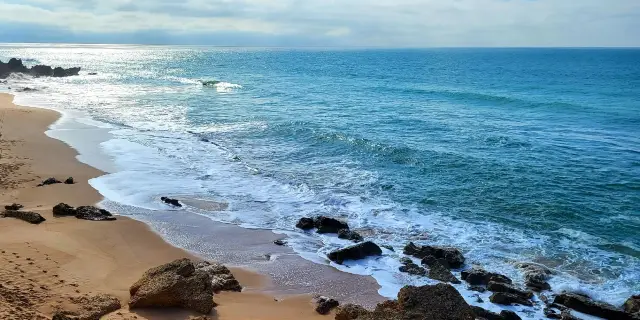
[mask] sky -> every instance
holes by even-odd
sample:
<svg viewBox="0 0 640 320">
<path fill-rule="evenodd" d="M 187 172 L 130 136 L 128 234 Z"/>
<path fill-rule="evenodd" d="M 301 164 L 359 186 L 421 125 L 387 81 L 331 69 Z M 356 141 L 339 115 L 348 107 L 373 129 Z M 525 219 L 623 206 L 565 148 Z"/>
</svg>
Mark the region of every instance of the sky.
<svg viewBox="0 0 640 320">
<path fill-rule="evenodd" d="M 172 44 L 250 46 L 354 46 L 377 47 L 530 47 L 546 46 L 557 47 L 640 47 L 640 0 L 187 0 L 0 0 L 0 42 L 118 43 L 127 44 Z"/>
</svg>

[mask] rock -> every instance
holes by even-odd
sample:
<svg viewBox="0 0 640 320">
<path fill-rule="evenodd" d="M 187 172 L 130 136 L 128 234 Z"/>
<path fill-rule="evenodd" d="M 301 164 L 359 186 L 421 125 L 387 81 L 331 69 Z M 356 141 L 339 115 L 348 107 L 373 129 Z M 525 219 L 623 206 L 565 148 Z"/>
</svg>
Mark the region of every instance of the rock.
<svg viewBox="0 0 640 320">
<path fill-rule="evenodd" d="M 639 313 L 640 311 L 640 295 L 635 295 L 626 300 L 626 301 L 623 306 L 624 311 L 628 313 Z"/>
<path fill-rule="evenodd" d="M 153 268 L 145 272 L 141 279 L 131 286 L 130 291 L 131 298 L 129 304 L 130 308 L 159 307 L 178 307 L 193 310 L 205 314 L 209 314 L 214 307 L 212 279 L 211 275 L 205 271 L 201 269 L 196 270 L 194 263 L 188 259 L 179 259 L 167 264 Z"/>
<path fill-rule="evenodd" d="M 24 206 L 20 204 L 14 203 L 10 205 L 8 205 L 4 207 L 6 210 L 17 211 L 23 208 L 24 208 Z"/>
<path fill-rule="evenodd" d="M 478 318 L 479 318 L 487 320 L 504 320 L 502 316 L 498 314 L 485 309 L 477 306 L 472 306 L 473 311 L 477 319 Z"/>
<path fill-rule="evenodd" d="M 82 68 L 77 67 L 69 68 L 67 69 L 59 67 L 57 67 L 53 69 L 53 77 L 65 77 L 74 76 L 78 75 L 81 69 Z"/>
<path fill-rule="evenodd" d="M 316 305 L 315 311 L 319 314 L 324 315 L 329 314 L 333 309 L 338 307 L 340 303 L 336 300 L 327 297 L 321 296 L 314 298 L 314 302 Z"/>
<path fill-rule="evenodd" d="M 487 287 L 488 291 L 497 292 L 504 292 L 508 293 L 515 294 L 525 299 L 530 299 L 533 297 L 533 293 L 529 291 L 524 291 L 517 288 L 511 285 L 503 283 L 490 281 Z"/>
<path fill-rule="evenodd" d="M 534 304 L 527 299 L 515 294 L 504 292 L 494 292 L 490 297 L 490 302 L 503 305 L 509 305 L 516 304 L 528 306 L 532 306 Z"/>
<path fill-rule="evenodd" d="M 502 310 L 500 314 L 501 318 L 505 320 L 522 320 L 520 316 L 518 316 L 515 312 L 508 310 Z"/>
<path fill-rule="evenodd" d="M 200 270 L 205 272 L 211 276 L 212 286 L 214 292 L 227 291 L 242 292 L 242 287 L 227 267 L 221 264 L 203 261 L 195 264 L 196 270 Z"/>
<path fill-rule="evenodd" d="M 279 246 L 283 246 L 287 244 L 287 242 L 286 241 L 282 239 L 277 239 L 279 240 L 275 240 L 274 243 L 275 244 Z"/>
<path fill-rule="evenodd" d="M 550 277 L 552 273 L 549 269 L 542 265 L 537 264 L 533 263 L 520 263 L 515 266 L 522 270 L 524 274 L 525 278 L 525 285 L 533 290 L 538 291 L 550 290 L 551 288 L 547 281 Z"/>
<path fill-rule="evenodd" d="M 45 186 L 54 184 L 58 184 L 62 183 L 61 181 L 57 180 L 58 179 L 52 177 L 45 180 L 40 184 L 37 186 Z"/>
<path fill-rule="evenodd" d="M 385 248 L 393 252 L 395 252 L 395 250 L 393 246 L 389 245 L 381 245 L 381 247 Z"/>
<path fill-rule="evenodd" d="M 543 312 L 546 317 L 550 319 L 561 319 L 561 314 L 557 313 L 553 308 L 545 307 L 547 308 L 544 308 Z"/>
<path fill-rule="evenodd" d="M 581 319 L 572 315 L 569 310 L 564 310 L 561 312 L 560 319 L 563 320 L 581 320 Z"/>
<path fill-rule="evenodd" d="M 27 87 L 19 89 L 16 91 L 21 92 L 29 92 L 38 91 L 38 89 Z"/>
<path fill-rule="evenodd" d="M 427 276 L 432 279 L 444 282 L 448 282 L 458 284 L 462 282 L 454 276 L 449 269 L 439 262 L 439 260 L 432 256 L 426 256 L 422 261 L 423 264 L 429 266 L 429 271 Z"/>
<path fill-rule="evenodd" d="M 595 301 L 587 296 L 573 293 L 563 293 L 556 296 L 553 302 L 583 313 L 607 319 L 620 319 L 618 320 L 632 319 L 631 315 L 609 304 Z"/>
<path fill-rule="evenodd" d="M 345 248 L 339 249 L 333 251 L 328 254 L 328 258 L 336 263 L 341 264 L 346 260 L 358 260 L 363 259 L 369 256 L 378 256 L 382 255 L 382 251 L 379 246 L 374 243 L 369 241 L 353 245 Z"/>
<path fill-rule="evenodd" d="M 97 72 L 89 72 L 88 75 L 97 75 Z"/>
<path fill-rule="evenodd" d="M 81 206 L 76 209 L 76 218 L 81 219 L 95 221 L 112 221 L 117 219 L 111 215 L 112 214 L 106 210 L 102 209 L 92 206 Z"/>
<path fill-rule="evenodd" d="M 69 205 L 64 203 L 61 203 L 53 207 L 53 215 L 56 216 L 76 216 L 77 212 L 75 208 Z"/>
<path fill-rule="evenodd" d="M 317 233 L 337 233 L 343 229 L 349 229 L 349 226 L 345 223 L 336 219 L 323 216 L 319 216 L 315 221 L 315 226 L 317 229 Z"/>
<path fill-rule="evenodd" d="M 70 185 L 75 183 L 73 177 L 71 177 L 67 178 L 64 182 L 64 184 L 66 184 Z"/>
<path fill-rule="evenodd" d="M 431 319 L 435 320 L 442 319 L 475 319 L 473 309 L 466 303 L 464 299 L 456 289 L 449 285 L 441 283 L 433 286 L 426 285 L 421 287 L 407 286 L 401 289 L 398 295 L 398 303 L 401 309 L 406 313 L 419 314 L 424 319 Z"/>
<path fill-rule="evenodd" d="M 358 233 L 354 231 L 352 231 L 348 229 L 342 229 L 338 231 L 338 236 L 340 239 L 344 239 L 349 240 L 356 242 L 360 242 L 364 240 L 362 236 Z"/>
<path fill-rule="evenodd" d="M 418 246 L 411 242 L 403 249 L 405 254 L 414 256 L 418 258 L 422 259 L 428 256 L 433 256 L 438 259 L 444 259 L 451 268 L 461 268 L 464 264 L 465 259 L 461 252 L 458 249 L 450 247 L 428 246 Z"/>
<path fill-rule="evenodd" d="M 399 271 L 413 275 L 420 276 L 424 276 L 427 274 L 427 270 L 424 268 L 416 264 L 409 258 L 404 258 L 400 261 L 403 263 L 403 266 L 399 267 Z"/>
<path fill-rule="evenodd" d="M 490 281 L 511 284 L 512 280 L 505 276 L 500 274 L 496 273 L 489 272 L 483 269 L 478 268 L 474 268 L 467 270 L 461 272 L 461 276 L 463 280 L 472 285 L 487 285 Z"/>
<path fill-rule="evenodd" d="M 103 316 L 115 311 L 121 308 L 121 303 L 117 298 L 106 294 L 100 294 L 93 296 L 72 297 L 71 301 L 78 310 L 59 311 L 54 314 L 53 320 L 98 320 Z"/>
<path fill-rule="evenodd" d="M 0 60 L 0 78 L 4 78 L 8 77 L 11 73 L 19 73 L 28 74 L 36 77 L 47 76 L 65 77 L 69 76 L 73 76 L 78 74 L 80 70 L 79 67 L 66 69 L 58 67 L 55 69 L 49 66 L 43 65 L 37 65 L 31 68 L 26 67 L 20 59 L 11 58 L 8 63 L 4 63 Z"/>
<path fill-rule="evenodd" d="M 34 212 L 22 211 L 8 210 L 4 212 L 4 216 L 19 219 L 28 222 L 32 224 L 39 224 L 47 220 L 39 214 Z"/>
<path fill-rule="evenodd" d="M 469 290 L 478 292 L 482 293 L 486 292 L 486 288 L 483 286 L 469 286 L 468 288 Z"/>
<path fill-rule="evenodd" d="M 53 76 L 53 69 L 51 66 L 41 65 L 37 65 L 33 67 L 32 67 L 30 71 L 30 74 L 37 77 L 44 76 Z"/>
<path fill-rule="evenodd" d="M 304 230 L 309 230 L 314 228 L 315 227 L 315 223 L 313 219 L 304 217 L 305 218 L 301 218 L 296 225 L 297 228 Z"/>
<path fill-rule="evenodd" d="M 338 309 L 335 316 L 335 320 L 347 320 L 358 319 L 361 315 L 365 315 L 370 312 L 363 307 L 356 305 L 352 304 L 348 304 L 340 307 Z"/>
<path fill-rule="evenodd" d="M 182 207 L 182 205 L 179 201 L 179 200 L 166 197 L 161 197 L 161 199 L 164 203 L 177 207 Z"/>
</svg>

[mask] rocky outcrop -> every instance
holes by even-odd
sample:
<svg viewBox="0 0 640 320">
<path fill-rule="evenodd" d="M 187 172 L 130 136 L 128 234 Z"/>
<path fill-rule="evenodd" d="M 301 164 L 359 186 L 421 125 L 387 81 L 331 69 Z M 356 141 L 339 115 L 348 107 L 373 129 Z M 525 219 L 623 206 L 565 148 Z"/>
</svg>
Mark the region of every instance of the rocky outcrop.
<svg viewBox="0 0 640 320">
<path fill-rule="evenodd" d="M 231 271 L 225 266 L 217 263 L 203 261 L 195 264 L 196 270 L 200 270 L 205 272 L 211 276 L 212 282 L 213 291 L 217 293 L 223 291 L 227 291 L 242 292 L 242 287 L 235 278 Z"/>
<path fill-rule="evenodd" d="M 640 318 L 640 295 L 635 295 L 626 300 L 626 301 L 623 306 L 624 311 L 628 313 L 638 313 L 638 318 Z"/>
<path fill-rule="evenodd" d="M 22 220 L 28 222 L 32 224 L 39 224 L 47 220 L 38 213 L 34 212 L 24 211 L 6 210 L 3 215 L 6 217 L 14 218 Z"/>
<path fill-rule="evenodd" d="M 53 207 L 53 213 L 54 217 L 55 217 L 76 216 L 76 212 L 77 213 L 75 208 L 69 205 L 64 203 L 61 203 Z"/>
<path fill-rule="evenodd" d="M 338 301 L 334 299 L 323 296 L 319 296 L 314 298 L 313 302 L 314 302 L 316 306 L 315 311 L 319 314 L 324 315 L 329 314 L 332 310 L 336 308 L 340 305 Z"/>
<path fill-rule="evenodd" d="M 305 218 L 301 218 L 296 225 L 297 228 L 304 230 L 309 230 L 314 228 L 315 226 L 315 221 L 313 220 L 315 219 L 303 217 Z"/>
<path fill-rule="evenodd" d="M 500 274 L 496 273 L 489 272 L 483 269 L 474 267 L 474 268 L 467 270 L 461 272 L 462 279 L 471 285 L 487 285 L 491 282 L 495 282 L 511 284 L 512 280 L 505 276 Z"/>
<path fill-rule="evenodd" d="M 179 200 L 166 197 L 161 197 L 161 201 L 162 201 L 167 204 L 173 206 L 178 207 L 182 207 L 182 205 L 179 201 Z"/>
<path fill-rule="evenodd" d="M 429 266 L 429 270 L 427 276 L 432 279 L 444 282 L 448 282 L 458 284 L 462 282 L 454 276 L 449 269 L 442 264 L 439 259 L 432 256 L 426 256 L 422 261 L 423 265 Z"/>
<path fill-rule="evenodd" d="M 31 68 L 26 67 L 20 59 L 12 58 L 6 63 L 0 62 L 0 79 L 7 78 L 10 74 L 15 73 L 21 73 L 31 75 L 37 77 L 49 76 L 58 77 L 65 77 L 78 75 L 81 69 L 82 68 L 76 67 L 67 69 L 60 67 L 53 68 L 49 66 L 43 65 L 37 65 Z"/>
<path fill-rule="evenodd" d="M 402 262 L 403 266 L 399 267 L 399 271 L 413 275 L 420 276 L 424 276 L 427 274 L 427 270 L 424 268 L 416 264 L 409 258 L 405 257 L 405 258 L 401 259 L 401 264 Z"/>
<path fill-rule="evenodd" d="M 3 207 L 7 210 L 16 211 L 21 209 L 25 207 L 24 206 L 20 204 L 14 203 L 13 204 L 5 206 Z"/>
<path fill-rule="evenodd" d="M 519 295 L 511 293 L 503 292 L 496 292 L 491 295 L 489 299 L 492 303 L 504 305 L 508 305 L 517 304 L 527 306 L 531 306 L 534 304 L 530 300 L 526 299 Z"/>
<path fill-rule="evenodd" d="M 88 296 L 74 297 L 70 298 L 76 310 L 69 310 L 59 311 L 54 314 L 52 320 L 98 320 L 103 316 L 115 311 L 121 308 L 121 303 L 117 298 L 106 294 L 100 294 L 93 296 Z"/>
<path fill-rule="evenodd" d="M 363 259 L 370 256 L 378 256 L 382 255 L 382 251 L 379 246 L 374 243 L 370 241 L 359 243 L 358 244 L 344 248 L 335 250 L 329 253 L 328 256 L 330 260 L 340 264 L 347 260 L 358 260 Z"/>
<path fill-rule="evenodd" d="M 76 209 L 76 218 L 81 219 L 93 221 L 112 221 L 116 219 L 109 211 L 92 206 L 81 206 Z"/>
<path fill-rule="evenodd" d="M 344 239 L 349 240 L 356 242 L 360 242 L 364 240 L 364 238 L 358 233 L 354 231 L 352 231 L 348 229 L 342 229 L 338 231 L 338 236 L 340 239 Z"/>
<path fill-rule="evenodd" d="M 314 224 L 317 229 L 317 233 L 338 233 L 339 231 L 344 229 L 349 230 L 348 224 L 337 219 L 323 216 L 319 216 L 321 217 L 316 218 Z"/>
<path fill-rule="evenodd" d="M 57 180 L 58 179 L 52 177 L 45 180 L 40 184 L 39 183 L 38 187 L 62 183 L 61 181 Z"/>
<path fill-rule="evenodd" d="M 525 284 L 530 288 L 535 291 L 539 291 L 550 290 L 551 288 L 548 282 L 552 274 L 551 270 L 542 265 L 533 263 L 520 263 L 515 266 L 522 270 L 524 274 L 525 280 Z"/>
<path fill-rule="evenodd" d="M 555 296 L 554 303 L 562 305 L 574 310 L 587 314 L 607 319 L 621 319 L 619 320 L 633 319 L 632 315 L 621 310 L 612 305 L 606 303 L 595 301 L 587 296 L 573 293 L 565 293 Z"/>
<path fill-rule="evenodd" d="M 404 253 L 418 258 L 422 259 L 429 256 L 433 256 L 437 259 L 443 259 L 446 263 L 446 267 L 455 268 L 460 268 L 464 265 L 465 259 L 461 252 L 457 249 L 452 247 L 428 246 L 420 246 L 416 245 L 411 241 L 404 249 Z"/>
<path fill-rule="evenodd" d="M 188 259 L 180 259 L 170 263 L 157 267 L 151 269 L 145 272 L 141 279 L 131 286 L 130 291 L 131 298 L 129 304 L 130 308 L 159 307 L 178 307 L 193 310 L 205 314 L 210 313 L 214 306 L 213 297 L 214 292 L 212 284 L 212 278 L 209 273 L 201 269 L 197 269 L 192 261 Z"/>
</svg>

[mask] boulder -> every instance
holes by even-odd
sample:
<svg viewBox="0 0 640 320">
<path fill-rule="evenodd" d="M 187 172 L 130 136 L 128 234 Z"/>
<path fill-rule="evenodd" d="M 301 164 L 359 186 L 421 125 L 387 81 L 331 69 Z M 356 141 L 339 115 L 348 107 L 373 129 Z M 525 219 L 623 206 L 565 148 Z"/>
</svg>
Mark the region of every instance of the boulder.
<svg viewBox="0 0 640 320">
<path fill-rule="evenodd" d="M 454 268 L 461 268 L 464 264 L 465 259 L 461 252 L 457 249 L 452 247 L 430 246 L 420 246 L 416 245 L 411 241 L 404 249 L 404 254 L 410 255 L 422 259 L 428 256 L 432 256 L 438 259 L 444 259 L 447 263 L 449 267 Z"/>
<path fill-rule="evenodd" d="M 54 184 L 58 184 L 62 183 L 61 181 L 57 180 L 58 179 L 52 177 L 45 180 L 40 184 L 37 186 L 45 186 Z"/>
<path fill-rule="evenodd" d="M 339 249 L 332 251 L 328 254 L 328 258 L 336 263 L 341 264 L 346 260 L 358 260 L 363 259 L 370 256 L 379 256 L 383 254 L 381 248 L 371 241 L 363 242 L 345 248 Z"/>
<path fill-rule="evenodd" d="M 551 288 L 548 281 L 552 273 L 549 269 L 542 265 L 533 263 L 520 263 L 515 266 L 522 270 L 524 274 L 526 286 L 530 288 L 535 291 L 539 291 L 550 290 Z"/>
<path fill-rule="evenodd" d="M 399 267 L 399 271 L 413 275 L 420 276 L 424 276 L 427 274 L 427 270 L 424 268 L 416 264 L 409 258 L 404 257 L 401 261 L 403 264 L 403 266 Z"/>
<path fill-rule="evenodd" d="M 81 206 L 76 209 L 76 218 L 81 219 L 95 221 L 111 221 L 116 220 L 111 213 L 106 210 L 102 209 L 92 206 Z"/>
<path fill-rule="evenodd" d="M 515 294 L 525 299 L 530 299 L 533 297 L 533 293 L 529 291 L 520 290 L 514 286 L 508 284 L 497 282 L 490 281 L 487 287 L 488 291 L 497 292 L 504 292 L 508 293 Z"/>
<path fill-rule="evenodd" d="M 474 267 L 474 268 L 467 270 L 461 272 L 462 279 L 471 285 L 487 285 L 490 281 L 511 284 L 512 280 L 505 276 L 500 274 L 496 273 L 489 272 L 483 269 Z"/>
<path fill-rule="evenodd" d="M 343 229 L 349 229 L 349 227 L 346 223 L 341 221 L 334 218 L 327 217 L 321 216 L 316 219 L 314 224 L 317 229 L 317 233 L 337 233 Z"/>
<path fill-rule="evenodd" d="M 304 230 L 309 230 L 314 228 L 315 227 L 315 223 L 313 219 L 304 217 L 305 218 L 301 218 L 296 225 L 297 228 Z"/>
<path fill-rule="evenodd" d="M 626 301 L 623 306 L 624 311 L 628 313 L 640 313 L 640 295 L 635 295 L 626 300 Z"/>
<path fill-rule="evenodd" d="M 427 285 L 421 287 L 407 286 L 401 289 L 398 295 L 398 303 L 400 307 L 405 313 L 418 314 L 424 319 L 442 320 L 447 319 L 475 319 L 473 309 L 468 305 L 458 291 L 453 287 L 447 284 L 440 284 L 431 286 Z"/>
<path fill-rule="evenodd" d="M 24 206 L 20 204 L 14 203 L 13 204 L 5 206 L 4 208 L 7 210 L 16 211 L 21 209 L 25 207 Z"/>
<path fill-rule="evenodd" d="M 348 320 L 357 319 L 362 316 L 366 315 L 371 312 L 360 306 L 352 304 L 348 304 L 339 307 L 337 311 L 335 316 L 335 320 Z"/>
<path fill-rule="evenodd" d="M 121 303 L 117 298 L 106 294 L 99 294 L 94 296 L 88 296 L 74 297 L 70 298 L 71 301 L 75 310 L 65 310 L 56 312 L 53 316 L 52 320 L 98 320 L 103 316 L 115 311 L 121 308 Z"/>
<path fill-rule="evenodd" d="M 621 320 L 632 319 L 632 315 L 621 310 L 609 304 L 592 300 L 592 299 L 587 296 L 573 293 L 563 293 L 556 296 L 554 300 L 554 304 L 559 304 L 580 312 L 591 315 L 607 319 L 619 319 Z"/>
<path fill-rule="evenodd" d="M 47 220 L 39 214 L 35 212 L 23 211 L 8 210 L 4 212 L 4 216 L 19 219 L 28 222 L 32 224 L 39 224 Z"/>
<path fill-rule="evenodd" d="M 315 311 L 319 314 L 324 315 L 329 314 L 331 311 L 339 306 L 339 302 L 337 300 L 330 298 L 322 296 L 321 296 L 314 298 L 314 302 L 316 305 Z"/>
<path fill-rule="evenodd" d="M 173 261 L 173 262 L 153 268 L 145 272 L 141 279 L 131 286 L 130 291 L 131 298 L 129 304 L 130 308 L 159 307 L 178 307 L 193 310 L 205 314 L 209 314 L 214 307 L 213 296 L 214 292 L 212 284 L 212 278 L 210 274 L 201 269 L 197 269 L 192 261 L 186 258 Z"/>
<path fill-rule="evenodd" d="M 69 205 L 64 203 L 61 203 L 53 207 L 53 215 L 56 216 L 60 217 L 65 216 L 76 216 L 77 212 L 75 208 Z"/>
<path fill-rule="evenodd" d="M 64 184 L 66 184 L 71 185 L 75 183 L 74 180 L 74 178 L 72 177 L 67 178 L 64 182 Z"/>
<path fill-rule="evenodd" d="M 444 282 L 448 282 L 458 284 L 462 282 L 456 278 L 447 267 L 444 266 L 439 260 L 432 256 L 426 256 L 422 261 L 423 265 L 429 266 L 429 271 L 427 276 L 432 279 Z"/>
<path fill-rule="evenodd" d="M 362 236 L 358 233 L 354 231 L 352 231 L 348 229 L 342 229 L 338 231 L 338 236 L 340 239 L 344 239 L 349 240 L 356 242 L 360 242 L 364 240 Z"/>
<path fill-rule="evenodd" d="M 238 292 L 242 291 L 242 287 L 227 267 L 221 264 L 204 261 L 198 262 L 195 266 L 196 270 L 200 270 L 205 272 L 211 276 L 212 282 L 213 291 L 217 293 L 221 291 L 231 291 Z"/>
<path fill-rule="evenodd" d="M 489 298 L 492 303 L 504 305 L 508 305 L 517 304 L 527 306 L 531 306 L 534 304 L 529 300 L 524 298 L 519 295 L 505 292 L 495 292 Z"/>
</svg>

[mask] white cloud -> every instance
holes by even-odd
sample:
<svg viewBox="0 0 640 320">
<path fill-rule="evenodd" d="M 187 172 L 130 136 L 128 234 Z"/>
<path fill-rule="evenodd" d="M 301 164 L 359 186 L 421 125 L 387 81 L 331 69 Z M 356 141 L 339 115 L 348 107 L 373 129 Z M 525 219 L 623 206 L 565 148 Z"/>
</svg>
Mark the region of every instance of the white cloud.
<svg viewBox="0 0 640 320">
<path fill-rule="evenodd" d="M 640 0 L 389 0 L 373 2 L 362 0 L 119 0 L 104 1 L 90 0 L 0 0 L 0 20 L 5 24 L 36 24 L 64 29 L 75 32 L 126 33 L 160 30 L 169 34 L 246 33 L 268 37 L 291 37 L 330 38 L 342 44 L 373 46 L 639 46 L 640 40 Z"/>
</svg>

